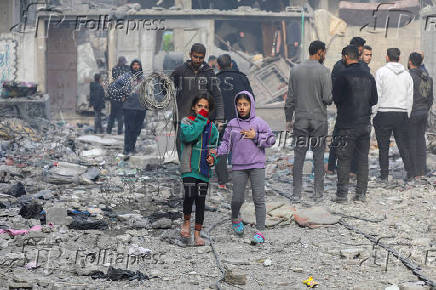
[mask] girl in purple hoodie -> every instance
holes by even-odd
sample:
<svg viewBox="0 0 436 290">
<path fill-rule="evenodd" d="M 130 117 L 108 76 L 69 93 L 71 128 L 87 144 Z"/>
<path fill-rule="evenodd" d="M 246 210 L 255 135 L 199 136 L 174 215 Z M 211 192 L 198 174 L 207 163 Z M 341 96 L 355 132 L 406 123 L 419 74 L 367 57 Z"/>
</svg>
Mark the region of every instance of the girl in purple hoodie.
<svg viewBox="0 0 436 290">
<path fill-rule="evenodd" d="M 253 244 L 263 243 L 265 239 L 262 233 L 265 228 L 266 211 L 265 202 L 265 187 L 264 183 L 265 177 L 265 148 L 270 147 L 275 144 L 275 137 L 267 123 L 260 118 L 255 116 L 255 102 L 253 97 L 249 91 L 240 91 L 235 98 L 235 105 L 238 117 L 231 120 L 227 125 L 221 144 L 218 149 L 217 156 L 228 154 L 231 150 L 232 154 L 232 170 L 233 192 L 231 210 L 232 208 L 232 229 L 236 234 L 241 235 L 244 233 L 244 226 L 239 216 L 239 212 L 244 200 L 244 194 L 248 179 L 250 179 L 254 204 L 255 204 L 256 226 L 257 231 L 252 240 Z"/>
</svg>

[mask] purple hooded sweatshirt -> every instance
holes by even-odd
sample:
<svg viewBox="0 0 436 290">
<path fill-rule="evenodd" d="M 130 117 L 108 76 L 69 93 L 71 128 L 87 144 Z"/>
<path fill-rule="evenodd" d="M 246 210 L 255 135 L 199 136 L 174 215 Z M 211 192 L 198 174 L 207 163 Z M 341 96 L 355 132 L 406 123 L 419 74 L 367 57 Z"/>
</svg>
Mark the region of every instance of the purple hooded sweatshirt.
<svg viewBox="0 0 436 290">
<path fill-rule="evenodd" d="M 218 149 L 217 155 L 225 155 L 232 151 L 232 170 L 241 170 L 257 168 L 265 168 L 266 157 L 265 154 L 265 148 L 270 147 L 275 144 L 276 139 L 269 126 L 265 121 L 260 118 L 255 116 L 255 102 L 253 97 L 249 91 L 240 91 L 235 97 L 235 108 L 237 112 L 236 101 L 236 97 L 241 94 L 245 94 L 249 96 L 251 105 L 250 112 L 250 117 L 247 119 L 242 119 L 238 117 L 233 119 L 228 123 L 220 145 Z M 254 139 L 243 138 L 241 134 L 241 130 L 249 130 L 252 128 L 256 131 L 256 135 Z"/>
</svg>

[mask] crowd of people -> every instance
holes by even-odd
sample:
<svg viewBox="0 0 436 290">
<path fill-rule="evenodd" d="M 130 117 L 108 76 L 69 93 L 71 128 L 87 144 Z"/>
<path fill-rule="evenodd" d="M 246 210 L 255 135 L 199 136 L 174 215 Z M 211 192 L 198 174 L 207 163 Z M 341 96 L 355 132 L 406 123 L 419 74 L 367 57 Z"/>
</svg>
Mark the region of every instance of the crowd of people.
<svg viewBox="0 0 436 290">
<path fill-rule="evenodd" d="M 428 112 L 433 103 L 433 81 L 423 65 L 423 53 L 413 51 L 408 57 L 408 71 L 400 62 L 400 49 L 388 48 L 386 54 L 386 65 L 377 70 L 374 78 L 369 67 L 372 57 L 372 50 L 361 37 L 354 37 L 342 51 L 342 57 L 335 65 L 332 72 L 323 64 L 326 52 L 325 43 L 314 40 L 309 47 L 309 58 L 291 69 L 288 90 L 285 102 L 285 115 L 288 130 L 292 130 L 294 142 L 293 187 L 293 201 L 298 202 L 302 198 L 303 186 L 303 167 L 307 151 L 313 151 L 314 169 L 314 200 L 321 200 L 324 195 L 324 174 L 337 174 L 337 189 L 334 201 L 340 203 L 347 202 L 347 198 L 350 176 L 357 176 L 357 184 L 353 200 L 365 202 L 366 198 L 369 172 L 368 159 L 372 126 L 374 127 L 379 151 L 380 174 L 379 181 L 386 182 L 389 174 L 389 156 L 390 139 L 393 134 L 404 164 L 407 182 L 418 179 L 427 174 L 425 133 Z M 232 164 L 232 178 L 231 227 L 238 236 L 244 234 L 244 225 L 239 215 L 248 181 L 250 180 L 255 211 L 257 231 L 252 238 L 252 244 L 263 243 L 266 213 L 265 202 L 265 149 L 274 145 L 276 141 L 275 136 L 267 123 L 255 115 L 255 97 L 247 76 L 238 70 L 230 55 L 211 56 L 205 63 L 206 49 L 202 43 L 195 43 L 190 50 L 190 59 L 175 69 L 171 75 L 176 88 L 176 100 L 179 120 L 174 122 L 181 177 L 184 185 L 183 222 L 180 233 L 183 238 L 191 238 L 191 221 L 192 207 L 195 202 L 194 244 L 200 246 L 205 244 L 200 235 L 204 220 L 205 201 L 214 165 L 220 189 L 225 189 L 229 180 L 227 165 Z M 125 126 L 125 154 L 135 153 L 135 144 L 145 117 L 145 109 L 140 104 L 135 86 L 143 80 L 141 62 L 135 59 L 128 68 L 125 58 L 121 57 L 113 71 L 114 87 L 118 88 L 111 98 L 111 112 L 106 133 L 111 133 L 115 118 L 118 122 L 118 134 L 122 133 L 123 115 Z M 327 105 L 336 104 L 337 114 L 330 147 L 328 167 L 323 166 L 328 134 Z M 91 85 L 91 102 L 96 112 L 96 131 L 102 131 L 99 111 L 103 108 L 99 102 L 102 92 L 96 84 Z M 99 81 L 96 75 L 95 83 Z"/>
</svg>

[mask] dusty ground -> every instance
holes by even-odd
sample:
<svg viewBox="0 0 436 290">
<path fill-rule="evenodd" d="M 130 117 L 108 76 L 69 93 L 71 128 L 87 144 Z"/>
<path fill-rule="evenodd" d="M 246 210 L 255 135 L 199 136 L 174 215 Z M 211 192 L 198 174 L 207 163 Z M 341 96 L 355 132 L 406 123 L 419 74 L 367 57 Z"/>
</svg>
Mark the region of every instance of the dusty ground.
<svg viewBox="0 0 436 290">
<path fill-rule="evenodd" d="M 14 287 L 33 287 L 37 289 L 144 289 L 205 289 L 218 287 L 225 289 L 306 289 L 302 282 L 312 275 L 321 289 L 397 289 L 395 285 L 407 290 L 406 282 L 418 282 L 418 278 L 397 259 L 390 255 L 386 268 L 387 251 L 378 246 L 373 249 L 373 243 L 362 235 L 346 228 L 345 223 L 374 238 L 387 237 L 381 242 L 421 267 L 420 274 L 431 281 L 436 281 L 436 250 L 436 219 L 435 168 L 434 156 L 429 155 L 429 166 L 434 173 L 419 184 L 404 184 L 401 179 L 394 178 L 386 185 L 375 183 L 377 151 L 371 153 L 371 177 L 367 201 L 340 205 L 331 202 L 330 198 L 334 195 L 336 175 L 327 177 L 325 199 L 315 204 L 310 198 L 311 177 L 309 171 L 305 178 L 307 191 L 303 202 L 292 206 L 299 208 L 321 206 L 342 218 L 338 224 L 313 228 L 299 227 L 292 217 L 265 231 L 266 244 L 252 247 L 249 242 L 255 229 L 248 225 L 244 238 L 234 236 L 229 225 L 231 191 L 219 191 L 216 186 L 216 180 L 212 180 L 208 199 L 204 235 L 212 238 L 216 255 L 209 244 L 205 247 L 193 247 L 177 238 L 180 225 L 182 195 L 176 164 L 139 160 L 137 164 L 150 164 L 140 170 L 116 156 L 120 151 L 120 143 L 103 146 L 93 143 L 79 141 L 78 137 L 84 135 L 88 129 L 64 124 L 60 127 L 48 126 L 32 134 L 17 134 L 13 139 L 2 141 L 1 176 L 1 228 L 27 229 L 41 223 L 37 218 L 24 219 L 18 213 L 22 206 L 29 203 L 29 197 L 43 190 L 50 190 L 50 194 L 43 199 L 33 198 L 47 211 L 54 207 L 70 210 L 88 210 L 92 215 L 89 220 L 100 221 L 107 225 L 107 229 L 75 230 L 55 219 L 52 227 L 45 225 L 42 230 L 14 237 L 4 233 L 0 235 L 0 284 L 3 288 Z M 292 179 L 289 175 L 292 164 L 292 151 L 276 148 L 269 151 L 269 167 L 267 171 L 267 201 L 291 204 L 287 196 L 292 196 Z M 86 170 L 97 167 L 100 173 L 93 180 L 82 177 L 64 177 L 50 178 L 56 161 L 66 161 L 84 166 Z M 151 279 L 140 281 L 108 281 L 104 278 L 90 278 L 99 270 L 106 275 L 110 264 L 117 269 L 139 270 Z M 157 156 L 156 140 L 151 136 L 153 121 L 141 136 L 138 151 Z M 247 277 L 244 285 L 231 285 L 232 280 L 221 281 L 222 270 Z M 6 193 L 18 180 L 22 182 L 26 190 L 25 196 L 14 197 Z M 84 157 L 82 152 L 104 147 L 105 152 L 96 157 Z M 402 174 L 393 168 L 394 176 Z M 115 141 L 123 137 L 112 136 Z M 247 194 L 247 204 L 252 198 Z M 38 264 L 33 264 L 38 256 Z"/>
</svg>

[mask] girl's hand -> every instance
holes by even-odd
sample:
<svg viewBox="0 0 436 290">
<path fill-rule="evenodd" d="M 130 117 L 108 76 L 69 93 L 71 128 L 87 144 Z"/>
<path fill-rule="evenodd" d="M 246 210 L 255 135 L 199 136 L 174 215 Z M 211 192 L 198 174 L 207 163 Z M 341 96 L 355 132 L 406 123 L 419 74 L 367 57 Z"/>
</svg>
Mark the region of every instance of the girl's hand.
<svg viewBox="0 0 436 290">
<path fill-rule="evenodd" d="M 207 158 L 207 162 L 209 166 L 213 166 L 214 164 L 214 156 L 213 158 L 210 154 Z"/>
<path fill-rule="evenodd" d="M 256 133 L 254 129 L 252 128 L 249 130 L 243 130 L 242 129 L 241 134 L 244 135 L 244 138 L 249 139 L 254 139 L 256 135 Z"/>
</svg>

